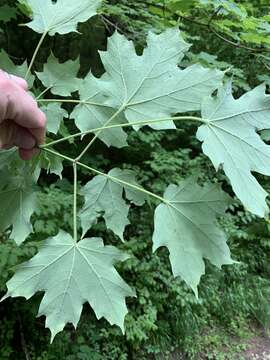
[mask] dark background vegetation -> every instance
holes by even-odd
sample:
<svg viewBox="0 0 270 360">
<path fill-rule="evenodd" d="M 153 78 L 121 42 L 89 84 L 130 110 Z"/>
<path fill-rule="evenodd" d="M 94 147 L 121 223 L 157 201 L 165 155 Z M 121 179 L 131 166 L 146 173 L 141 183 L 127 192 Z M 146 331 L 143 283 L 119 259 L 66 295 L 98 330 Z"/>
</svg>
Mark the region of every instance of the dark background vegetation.
<svg viewBox="0 0 270 360">
<path fill-rule="evenodd" d="M 233 258 L 240 263 L 219 270 L 207 263 L 207 275 L 203 276 L 197 301 L 190 289 L 181 280 L 172 278 L 167 252 L 164 248 L 152 255 L 153 208 L 146 206 L 131 211 L 131 223 L 126 232 L 126 243 L 121 247 L 131 254 L 131 258 L 119 267 L 120 273 L 137 292 L 137 298 L 128 300 L 129 314 L 126 318 L 126 333 L 123 337 L 118 327 L 111 327 L 105 320 L 97 321 L 93 312 L 89 306 L 85 306 L 77 331 L 70 325 L 49 346 L 49 331 L 44 328 L 44 318 L 35 319 L 41 294 L 27 302 L 23 299 L 12 299 L 0 304 L 0 359 L 69 360 L 102 360 L 165 359 L 178 348 L 189 359 L 233 359 L 243 349 L 245 341 L 259 328 L 266 334 L 270 325 L 270 306 L 269 302 L 270 286 L 270 226 L 266 220 L 256 218 L 247 213 L 235 198 L 234 205 L 220 222 L 228 235 Z M 138 51 L 142 51 L 148 30 L 158 31 L 171 26 L 179 26 L 188 42 L 194 43 L 185 60 L 186 65 L 197 62 L 203 65 L 227 70 L 227 76 L 233 76 L 235 95 L 239 95 L 263 81 L 270 82 L 269 44 L 270 19 L 261 18 L 270 11 L 269 1 L 250 0 L 238 2 L 236 7 L 221 6 L 219 1 L 180 1 L 106 0 L 99 16 L 80 26 L 81 35 L 71 34 L 63 37 L 47 38 L 35 64 L 35 70 L 41 69 L 51 50 L 62 61 L 81 55 L 81 77 L 91 69 L 96 76 L 103 72 L 97 49 L 106 49 L 106 40 L 116 29 L 135 41 Z M 119 166 L 135 170 L 142 185 L 160 194 L 169 183 L 177 183 L 192 173 L 197 172 L 200 180 L 219 180 L 231 195 L 230 185 L 220 171 L 216 174 L 210 162 L 201 152 L 199 143 L 195 140 L 195 126 L 186 124 L 176 131 L 156 132 L 144 130 L 129 135 L 130 147 L 120 150 L 108 149 L 97 141 L 92 155 L 85 157 L 84 161 L 106 171 L 115 166 Z M 14 265 L 28 259 L 36 253 L 38 243 L 47 237 L 56 234 L 60 227 L 71 231 L 72 201 L 71 193 L 72 169 L 66 164 L 63 181 L 43 173 L 39 195 L 40 209 L 33 217 L 35 234 L 20 248 L 5 234 L 0 235 L 0 293 L 4 295 L 6 282 L 14 272 Z M 28 20 L 17 8 L 14 1 L 0 1 L 0 6 L 8 4 L 16 9 L 16 18 L 1 22 L 0 47 L 6 50 L 15 63 L 21 63 L 26 57 L 30 60 L 39 36 L 25 27 L 16 26 Z M 119 245 L 118 240 L 107 230 L 101 220 L 93 229 L 94 235 L 100 235 L 108 242 Z M 76 146 L 72 144 L 63 145 L 58 149 L 67 154 L 78 153 L 83 144 Z M 62 129 L 63 133 L 75 131 L 73 122 L 66 122 Z M 83 184 L 89 179 L 89 175 L 80 170 L 80 178 Z M 261 176 L 260 181 L 270 190 L 269 180 Z M 236 4 L 229 0 L 225 4 Z"/>
</svg>

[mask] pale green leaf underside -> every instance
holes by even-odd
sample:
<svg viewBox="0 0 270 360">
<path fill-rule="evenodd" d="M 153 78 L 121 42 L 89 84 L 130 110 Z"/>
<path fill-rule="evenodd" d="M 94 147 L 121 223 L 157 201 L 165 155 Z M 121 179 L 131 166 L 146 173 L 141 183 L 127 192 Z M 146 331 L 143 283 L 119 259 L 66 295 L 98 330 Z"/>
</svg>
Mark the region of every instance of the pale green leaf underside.
<svg viewBox="0 0 270 360">
<path fill-rule="evenodd" d="M 3 232 L 12 225 L 12 232 L 10 236 L 19 246 L 25 240 L 32 231 L 32 226 L 30 220 L 31 217 L 36 208 L 36 192 L 35 194 L 33 183 L 30 177 L 22 174 L 17 176 L 10 174 L 7 169 L 2 170 L 0 175 L 3 180 L 0 187 L 0 232 Z"/>
<path fill-rule="evenodd" d="M 211 159 L 216 169 L 222 166 L 231 183 L 234 192 L 248 210 L 261 217 L 268 215 L 268 207 L 265 200 L 267 193 L 260 185 L 252 173 L 253 171 L 270 176 L 270 147 L 264 143 L 256 131 L 270 128 L 270 96 L 265 94 L 265 85 L 259 86 L 236 100 L 232 96 L 230 83 L 229 86 L 220 89 L 217 97 L 205 100 L 202 105 L 202 117 L 207 120 L 207 124 L 203 125 L 198 129 L 197 136 L 199 140 L 203 142 L 202 148 L 204 153 Z"/>
<path fill-rule="evenodd" d="M 47 131 L 53 133 L 53 134 L 57 134 L 59 130 L 61 122 L 63 121 L 63 119 L 68 117 L 68 114 L 66 110 L 61 107 L 61 104 L 57 103 L 49 103 L 49 104 L 42 106 L 41 105 L 41 110 L 45 113 L 47 120 L 46 127 Z"/>
<path fill-rule="evenodd" d="M 218 185 L 208 184 L 203 187 L 196 185 L 194 177 L 186 180 L 178 186 L 174 185 L 170 185 L 167 189 L 164 195 L 166 202 L 158 206 L 155 212 L 155 228 L 153 236 L 154 250 L 162 246 L 166 246 L 169 250 L 172 269 L 174 276 L 180 276 L 193 290 L 197 296 L 197 287 L 201 277 L 205 272 L 205 265 L 203 259 L 207 259 L 216 266 L 220 267 L 224 264 L 232 264 L 229 248 L 226 243 L 226 237 L 223 231 L 219 228 L 216 220 L 216 216 L 223 215 L 230 202 L 229 197 L 222 191 Z"/>
<path fill-rule="evenodd" d="M 26 24 L 30 28 L 39 33 L 47 33 L 53 37 L 56 33 L 65 34 L 76 31 L 78 23 L 87 21 L 90 18 L 94 16 L 101 2 L 100 0 L 78 0 L 74 1 L 66 0 L 59 0 L 55 3 L 50 0 L 22 0 L 28 5 L 32 12 L 32 21 Z"/>
<path fill-rule="evenodd" d="M 105 125 L 110 118 L 114 115 L 115 109 L 104 105 L 105 99 L 99 86 L 99 81 L 90 72 L 85 79 L 80 84 L 79 92 L 82 103 L 76 106 L 70 116 L 70 118 L 75 119 L 75 123 L 81 132 L 91 131 L 91 129 L 100 128 Z M 123 147 L 127 145 L 127 134 L 120 128 L 113 129 L 106 129 L 98 134 L 99 139 L 103 141 L 108 146 L 113 146 L 119 148 Z M 109 124 L 123 123 L 125 122 L 125 118 L 120 114 Z"/>
<path fill-rule="evenodd" d="M 112 246 L 104 246 L 101 238 L 95 238 L 85 239 L 76 244 L 70 235 L 61 230 L 56 237 L 47 239 L 37 255 L 27 262 L 21 265 L 11 280 L 7 283 L 8 291 L 4 298 L 21 296 L 28 299 L 40 290 L 46 292 L 39 307 L 39 316 L 46 315 L 46 326 L 50 329 L 53 339 L 58 332 L 62 331 L 66 323 L 71 323 L 76 327 L 80 318 L 83 304 L 87 302 L 91 305 L 98 319 L 104 317 L 112 324 L 119 325 L 124 332 L 124 319 L 127 312 L 125 297 L 134 296 L 134 293 L 118 274 L 114 267 L 115 262 L 127 260 L 128 256 Z"/>
<path fill-rule="evenodd" d="M 189 44 L 185 43 L 177 29 L 170 29 L 159 35 L 149 33 L 147 40 L 147 45 L 141 57 L 137 55 L 133 43 L 120 34 L 116 33 L 108 40 L 108 48 L 106 52 L 101 52 L 101 57 L 106 73 L 102 76 L 99 86 L 107 98 L 106 104 L 116 109 L 123 109 L 125 116 L 130 123 L 134 122 L 149 119 L 149 124 L 156 129 L 166 129 L 175 127 L 172 121 L 151 125 L 151 119 L 169 117 L 173 114 L 200 110 L 202 99 L 212 93 L 221 83 L 223 72 L 207 69 L 195 64 L 182 71 L 178 66 L 179 61 L 183 58 L 185 52 L 189 48 Z"/>
<path fill-rule="evenodd" d="M 80 64 L 79 59 L 75 60 L 76 61 L 69 60 L 64 63 L 59 63 L 57 57 L 56 59 L 52 53 L 48 59 L 46 64 L 44 64 L 43 72 L 36 72 L 36 74 L 39 79 L 45 87 L 50 89 L 53 94 L 63 96 L 70 96 L 72 92 L 77 91 L 79 86 L 80 81 L 77 77 L 78 72 L 80 68 Z"/>
<path fill-rule="evenodd" d="M 98 217 L 103 216 L 105 220 L 107 228 L 110 229 L 123 240 L 123 233 L 129 222 L 128 218 L 129 206 L 123 198 L 123 190 L 125 189 L 127 198 L 132 202 L 138 205 L 142 205 L 146 198 L 138 191 L 131 191 L 129 187 L 124 185 L 121 181 L 127 181 L 135 185 L 136 185 L 135 176 L 133 172 L 128 170 L 122 170 L 115 168 L 108 173 L 108 178 L 100 175 L 95 177 L 82 188 L 81 193 L 85 198 L 85 203 L 81 212 L 80 213 L 80 217 L 84 234 L 90 229 L 93 224 L 97 221 Z"/>
</svg>

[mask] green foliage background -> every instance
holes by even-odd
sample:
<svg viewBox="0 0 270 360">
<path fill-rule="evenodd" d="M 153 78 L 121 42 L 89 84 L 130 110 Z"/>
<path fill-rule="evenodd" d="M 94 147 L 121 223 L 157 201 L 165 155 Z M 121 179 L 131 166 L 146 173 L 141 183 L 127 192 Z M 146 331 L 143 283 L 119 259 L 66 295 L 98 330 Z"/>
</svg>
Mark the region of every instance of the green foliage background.
<svg viewBox="0 0 270 360">
<path fill-rule="evenodd" d="M 23 359 L 47 360 L 62 359 L 70 360 L 161 359 L 179 347 L 190 359 L 197 358 L 203 352 L 215 359 L 217 348 L 222 344 L 231 360 L 241 349 L 235 348 L 231 354 L 229 336 L 244 338 L 251 335 L 251 324 L 258 323 L 267 331 L 270 324 L 270 307 L 269 303 L 270 283 L 270 225 L 264 220 L 259 220 L 244 211 L 236 199 L 228 217 L 219 220 L 228 235 L 233 256 L 239 263 L 220 271 L 208 264 L 209 269 L 200 286 L 200 297 L 197 301 L 190 289 L 179 279 L 172 279 L 167 252 L 164 248 L 153 255 L 151 241 L 153 210 L 147 206 L 131 210 L 132 224 L 126 232 L 127 242 L 121 246 L 132 258 L 120 266 L 119 271 L 137 291 L 137 299 L 127 301 L 130 312 L 126 320 L 126 333 L 124 338 L 118 328 L 109 326 L 105 321 L 97 321 L 90 307 L 86 307 L 77 332 L 70 326 L 57 337 L 53 345 L 49 346 L 49 332 L 43 328 L 44 318 L 35 320 L 39 295 L 28 302 L 18 299 L 0 304 L 0 360 Z M 106 38 L 116 29 L 135 41 L 139 50 L 143 47 L 147 30 L 159 31 L 170 26 L 179 26 L 184 33 L 187 41 L 192 41 L 194 45 L 186 58 L 186 65 L 199 62 L 205 66 L 227 70 L 227 76 L 234 76 L 235 95 L 239 95 L 263 81 L 270 85 L 270 46 L 269 42 L 270 24 L 270 6 L 268 1 L 215 1 L 199 0 L 189 1 L 175 0 L 161 1 L 123 0 L 119 1 L 105 0 L 100 16 L 80 26 L 83 35 L 74 34 L 63 37 L 47 38 L 33 70 L 40 70 L 40 66 L 47 58 L 51 50 L 60 60 L 74 59 L 81 54 L 81 76 L 85 75 L 91 66 L 95 75 L 100 75 L 102 69 L 97 50 L 106 48 Z M 107 151 L 101 143 L 96 143 L 91 163 L 106 171 L 124 162 L 126 168 L 136 170 L 141 184 L 159 193 L 170 183 L 176 183 L 200 169 L 199 180 L 215 179 L 217 175 L 206 157 L 200 154 L 199 146 L 193 137 L 194 131 L 192 125 L 186 125 L 186 131 L 149 133 L 146 129 L 130 136 L 131 146 L 127 149 Z M 64 180 L 58 180 L 53 186 L 51 181 L 57 179 L 44 173 L 42 177 L 42 190 L 39 194 L 39 210 L 34 216 L 34 234 L 24 247 L 19 248 L 4 234 L 0 234 L 0 291 L 4 293 L 6 282 L 13 273 L 14 265 L 33 256 L 40 241 L 56 233 L 59 227 L 69 231 L 71 227 L 72 200 L 70 193 L 72 178 L 72 168 L 65 167 Z M 0 6 L 11 6 L 0 14 L 1 27 L 0 38 L 0 48 L 5 49 L 15 62 L 20 63 L 27 57 L 31 57 L 39 36 L 28 30 L 21 31 L 16 24 L 24 22 L 25 7 L 18 8 L 15 1 L 0 1 Z M 102 236 L 106 229 L 101 220 L 95 227 L 93 235 Z M 62 129 L 63 133 L 73 132 L 73 123 Z M 230 187 L 224 176 L 219 174 L 220 179 L 230 192 Z M 72 155 L 73 148 L 71 143 L 63 149 Z M 270 186 L 262 176 L 260 180 L 269 192 Z M 80 179 L 87 177 L 80 169 Z M 111 233 L 110 243 L 117 242 Z"/>
</svg>

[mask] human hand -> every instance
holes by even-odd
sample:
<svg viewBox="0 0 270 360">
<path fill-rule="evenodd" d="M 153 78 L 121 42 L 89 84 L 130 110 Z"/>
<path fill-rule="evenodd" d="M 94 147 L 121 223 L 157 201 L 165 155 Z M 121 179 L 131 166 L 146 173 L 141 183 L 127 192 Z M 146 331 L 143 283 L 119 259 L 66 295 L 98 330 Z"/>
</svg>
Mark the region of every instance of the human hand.
<svg viewBox="0 0 270 360">
<path fill-rule="evenodd" d="M 0 149 L 9 149 L 16 145 L 19 149 L 19 155 L 24 160 L 29 160 L 38 152 L 37 145 L 44 143 L 45 133 L 46 118 L 44 114 L 38 107 L 35 101 L 27 92 L 27 84 L 25 80 L 16 76 L 10 75 L 0 70 Z"/>
</svg>

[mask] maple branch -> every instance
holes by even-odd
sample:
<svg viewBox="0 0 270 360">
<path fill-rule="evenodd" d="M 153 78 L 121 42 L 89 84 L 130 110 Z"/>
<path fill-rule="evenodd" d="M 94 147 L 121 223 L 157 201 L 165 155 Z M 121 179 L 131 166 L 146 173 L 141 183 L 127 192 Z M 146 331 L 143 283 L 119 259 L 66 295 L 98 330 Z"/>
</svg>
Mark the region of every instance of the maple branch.
<svg viewBox="0 0 270 360">
<path fill-rule="evenodd" d="M 96 175 L 100 175 L 105 177 L 120 184 L 127 186 L 133 189 L 143 193 L 162 202 L 166 204 L 170 204 L 167 200 L 162 197 L 143 188 L 133 184 L 117 178 L 109 175 L 91 167 L 80 162 L 75 159 L 69 157 L 59 153 L 53 150 L 45 148 L 42 148 L 44 151 L 52 154 L 70 162 L 86 169 L 96 174 Z"/>
<path fill-rule="evenodd" d="M 258 52 L 269 51 L 270 51 L 270 49 L 264 48 L 263 49 L 253 48 L 246 46 L 240 43 L 236 43 L 227 38 L 220 34 L 211 26 L 211 21 L 210 24 L 201 22 L 197 20 L 181 15 L 180 14 L 180 18 L 184 20 L 188 21 L 200 26 L 208 28 L 210 32 L 214 34 L 214 35 L 228 44 L 235 47 L 244 49 L 254 53 Z"/>
<path fill-rule="evenodd" d="M 27 80 L 29 76 L 33 65 L 40 48 L 47 34 L 47 32 L 44 32 L 41 37 L 38 43 L 31 60 L 29 66 L 25 75 L 25 80 Z"/>
<path fill-rule="evenodd" d="M 170 121 L 181 121 L 186 120 L 195 121 L 203 123 L 207 122 L 203 119 L 199 117 L 187 116 L 180 116 L 178 117 L 172 117 L 157 119 L 153 120 L 153 119 L 146 120 L 129 123 L 117 124 L 100 127 L 70 135 L 66 137 L 53 141 L 47 144 L 41 145 L 40 146 L 41 149 L 43 149 L 69 140 L 95 132 L 97 132 L 101 130 L 105 130 L 119 128 L 125 128 L 127 127 L 148 125 L 165 122 Z"/>
</svg>

